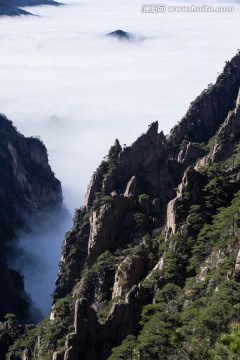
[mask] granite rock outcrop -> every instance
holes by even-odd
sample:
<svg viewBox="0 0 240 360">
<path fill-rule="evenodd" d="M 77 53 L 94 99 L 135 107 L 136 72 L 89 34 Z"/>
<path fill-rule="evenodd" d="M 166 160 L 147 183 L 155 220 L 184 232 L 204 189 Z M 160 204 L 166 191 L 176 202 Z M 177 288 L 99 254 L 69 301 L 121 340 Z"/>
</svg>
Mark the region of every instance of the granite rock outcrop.
<svg viewBox="0 0 240 360">
<path fill-rule="evenodd" d="M 73 228 L 66 234 L 54 296 L 54 316 L 45 320 L 49 327 L 60 324 L 61 334 L 45 329 L 38 338 L 35 332 L 35 342 L 28 346 L 22 346 L 22 352 L 13 360 L 19 360 L 27 348 L 30 360 L 37 360 L 37 340 L 44 345 L 41 351 L 51 360 L 70 360 L 160 359 L 218 359 L 220 354 L 224 360 L 239 354 L 224 340 L 225 333 L 234 334 L 236 324 L 240 324 L 238 312 L 239 305 L 240 187 L 239 111 L 240 65 L 240 52 L 226 65 L 215 84 L 209 86 L 191 105 L 184 118 L 174 127 L 169 136 L 158 132 L 158 122 L 153 122 L 146 133 L 140 136 L 131 146 L 122 148 L 117 140 L 94 174 L 87 189 L 84 206 L 76 211 Z M 75 304 L 67 325 L 64 320 L 67 314 L 61 305 L 70 301 Z M 13 347 L 9 353 L 10 358 L 16 355 L 17 351 Z"/>
</svg>

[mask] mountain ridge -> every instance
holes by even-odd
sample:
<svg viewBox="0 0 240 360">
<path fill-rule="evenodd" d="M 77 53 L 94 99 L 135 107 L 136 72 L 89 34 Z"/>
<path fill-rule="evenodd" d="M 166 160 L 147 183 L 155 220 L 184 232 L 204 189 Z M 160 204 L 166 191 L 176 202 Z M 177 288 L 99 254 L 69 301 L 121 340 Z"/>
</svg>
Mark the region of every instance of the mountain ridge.
<svg viewBox="0 0 240 360">
<path fill-rule="evenodd" d="M 22 7 L 31 7 L 44 5 L 57 6 L 63 5 L 63 4 L 53 0 L 0 0 L 0 16 L 12 16 L 29 15 L 33 15 L 33 14 L 27 11 L 22 9 Z"/>
<path fill-rule="evenodd" d="M 166 138 L 162 132 L 158 133 L 158 122 L 152 123 L 146 133 L 142 135 L 129 147 L 122 148 L 117 139 L 106 157 L 94 173 L 87 190 L 84 206 L 76 210 L 72 229 L 67 233 L 64 242 L 54 297 L 54 303 L 49 317 L 21 338 L 10 348 L 7 359 L 14 360 L 27 359 L 68 360 L 167 359 L 238 359 L 240 348 L 234 345 L 240 329 L 239 306 L 239 273 L 240 225 L 239 209 L 240 203 L 240 96 L 240 51 L 226 65 L 214 85 L 210 85 L 191 105 L 185 116 Z"/>
</svg>

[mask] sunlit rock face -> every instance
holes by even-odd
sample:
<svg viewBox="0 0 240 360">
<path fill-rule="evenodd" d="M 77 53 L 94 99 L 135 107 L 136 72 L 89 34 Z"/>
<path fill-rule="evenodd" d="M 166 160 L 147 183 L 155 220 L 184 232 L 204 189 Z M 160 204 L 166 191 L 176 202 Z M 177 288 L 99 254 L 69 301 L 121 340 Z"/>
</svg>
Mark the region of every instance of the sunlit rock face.
<svg viewBox="0 0 240 360">
<path fill-rule="evenodd" d="M 197 211 L 200 207 L 207 221 L 217 212 L 218 199 L 213 198 L 210 204 L 206 193 L 212 185 L 207 171 L 202 165 L 209 167 L 232 157 L 239 143 L 239 102 L 238 91 L 240 84 L 239 52 L 225 67 L 217 82 L 199 96 L 191 105 L 186 115 L 167 138 L 158 129 L 158 122 L 150 124 L 148 131 L 140 136 L 131 146 L 122 148 L 117 140 L 110 150 L 108 155 L 95 172 L 89 184 L 83 207 L 76 211 L 74 226 L 65 239 L 55 293 L 56 304 L 72 291 L 76 300 L 75 309 L 75 330 L 67 335 L 64 350 L 56 350 L 52 359 L 108 359 L 113 348 L 120 345 L 127 335 L 138 336 L 140 316 L 143 306 L 154 304 L 154 294 L 161 290 L 168 281 L 166 274 L 173 259 L 168 257 L 171 252 L 176 254 L 176 265 L 179 270 L 170 274 L 172 281 L 182 288 L 188 275 L 184 257 L 190 258 L 193 244 L 186 243 L 196 236 L 196 224 L 192 225 L 198 215 Z M 233 281 L 238 277 L 239 248 L 233 242 L 227 248 L 211 249 L 199 269 L 195 268 L 197 285 L 200 281 L 207 281 L 207 274 L 222 266 L 229 253 L 233 257 L 235 269 L 224 273 L 225 279 Z M 235 158 L 225 175 L 232 179 L 221 188 L 220 200 L 227 208 L 240 188 L 239 167 Z M 162 225 L 162 251 L 155 257 L 154 243 L 151 237 Z M 197 294 L 193 287 L 184 296 L 192 298 Z M 239 224 L 236 223 L 236 241 L 239 245 Z M 203 201 L 211 208 L 211 212 L 206 211 Z M 213 292 L 219 291 L 217 285 Z"/>
<path fill-rule="evenodd" d="M 72 228 L 65 236 L 51 315 L 35 328 L 30 337 L 27 332 L 20 351 L 17 341 L 10 351 L 10 360 L 22 360 L 26 355 L 29 360 L 44 356 L 54 360 L 102 360 L 118 358 L 113 356 L 115 351 L 129 358 L 145 358 L 141 351 L 153 358 L 186 358 L 186 349 L 191 349 L 191 355 L 198 357 L 203 333 L 207 329 L 210 351 L 218 351 L 217 341 L 221 339 L 228 326 L 235 322 L 239 311 L 239 254 L 240 224 L 239 217 L 240 195 L 240 135 L 239 120 L 240 52 L 227 64 L 214 85 L 203 91 L 191 105 L 186 115 L 174 128 L 169 137 L 158 131 L 158 122 L 151 123 L 147 131 L 130 146 L 121 146 L 117 139 L 94 174 L 87 189 L 84 206 L 76 210 Z M 183 348 L 179 348 L 181 341 L 172 341 L 172 335 L 184 330 L 189 326 L 184 336 Z M 199 313 L 204 320 L 199 331 Z M 199 341 L 196 349 L 190 345 L 196 342 L 196 335 Z M 10 152 L 15 157 L 15 151 L 10 147 Z M 209 344 L 204 343 L 202 350 Z M 220 313 L 214 313 L 220 307 Z M 194 301 L 197 306 L 192 308 Z"/>
</svg>

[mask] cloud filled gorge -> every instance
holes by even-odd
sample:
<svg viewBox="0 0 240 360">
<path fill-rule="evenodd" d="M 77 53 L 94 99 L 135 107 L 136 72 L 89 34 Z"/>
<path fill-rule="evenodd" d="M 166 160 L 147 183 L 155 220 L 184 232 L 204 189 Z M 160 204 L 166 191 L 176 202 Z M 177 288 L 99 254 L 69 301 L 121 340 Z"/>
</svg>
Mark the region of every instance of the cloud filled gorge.
<svg viewBox="0 0 240 360">
<path fill-rule="evenodd" d="M 130 144 L 139 134 L 147 129 L 147 125 L 158 118 L 161 129 L 166 132 L 182 117 L 191 102 L 209 83 L 214 81 L 224 62 L 232 57 L 239 46 L 237 35 L 239 28 L 239 6 L 234 2 L 235 12 L 227 14 L 208 13 L 200 14 L 187 13 L 141 14 L 142 1 L 110 0 L 82 2 L 74 0 L 66 6 L 58 8 L 48 7 L 33 8 L 41 17 L 2 18 L 0 40 L 0 81 L 1 87 L 0 110 L 13 120 L 18 129 L 26 135 L 40 135 L 48 149 L 51 165 L 57 176 L 62 182 L 66 205 L 72 210 L 81 205 L 86 186 L 92 173 L 117 137 L 123 143 Z M 30 252 L 29 260 L 22 261 L 27 271 L 25 275 L 28 289 L 32 292 L 34 301 L 45 310 L 48 305 L 44 305 L 47 272 L 36 267 L 36 276 L 41 276 L 42 286 L 37 277 L 33 278 L 28 266 L 30 260 L 36 256 L 43 267 L 53 265 L 49 270 L 55 276 L 59 259 L 60 247 L 65 232 L 71 225 L 61 219 L 59 227 L 42 225 L 32 234 L 21 236 L 22 246 Z M 121 29 L 136 34 L 136 38 L 146 37 L 144 41 L 122 42 L 104 35 L 117 29 Z"/>
<path fill-rule="evenodd" d="M 18 241 L 14 248 L 14 254 L 11 255 L 12 261 L 10 265 L 17 270 L 19 270 L 24 274 L 26 291 L 29 293 L 33 303 L 31 307 L 31 315 L 34 321 L 38 321 L 49 312 L 51 306 L 52 300 L 50 296 L 54 289 L 54 284 L 57 272 L 58 263 L 60 258 L 62 240 L 65 233 L 71 226 L 71 218 L 69 212 L 63 207 L 57 206 L 49 208 L 46 208 L 36 215 L 29 218 L 27 220 L 29 226 L 27 230 L 20 231 L 18 235 Z"/>
</svg>

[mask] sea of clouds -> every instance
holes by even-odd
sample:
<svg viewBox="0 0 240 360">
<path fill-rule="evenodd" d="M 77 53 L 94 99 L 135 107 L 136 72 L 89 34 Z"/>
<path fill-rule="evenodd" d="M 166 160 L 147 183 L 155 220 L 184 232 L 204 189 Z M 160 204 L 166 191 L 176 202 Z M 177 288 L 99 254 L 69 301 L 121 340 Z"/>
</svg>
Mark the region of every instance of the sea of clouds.
<svg viewBox="0 0 240 360">
<path fill-rule="evenodd" d="M 91 175 L 117 137 L 122 144 L 130 145 L 147 127 L 153 121 L 158 120 L 160 129 L 167 133 L 179 121 L 186 111 L 191 101 L 210 83 L 214 82 L 225 61 L 231 59 L 239 47 L 238 35 L 240 22 L 239 1 L 221 2 L 221 5 L 234 5 L 234 12 L 224 13 L 162 13 L 154 14 L 141 12 L 143 1 L 135 0 L 91 0 L 85 1 L 73 0 L 60 8 L 46 6 L 28 9 L 40 17 L 0 18 L 0 111 L 10 118 L 24 135 L 39 135 L 48 149 L 51 166 L 62 183 L 66 204 L 72 215 L 75 208 L 82 205 L 84 194 Z M 46 279 L 51 268 L 51 286 L 47 286 L 46 291 L 50 293 L 53 288 L 53 279 L 57 271 L 60 247 L 66 228 L 71 226 L 68 218 L 64 226 L 54 226 L 45 238 L 46 245 L 54 235 L 58 240 L 54 243 L 57 248 L 56 258 L 45 266 Z M 134 41 L 127 42 L 104 36 L 108 33 L 120 28 L 133 34 Z M 50 298 L 47 305 L 40 304 L 38 295 L 35 290 L 33 299 L 44 313 L 50 308 Z M 186 5 L 186 1 L 166 1 L 167 5 Z M 28 248 L 27 238 L 21 235 L 21 246 Z M 27 288 L 32 293 L 32 283 L 37 282 L 33 278 Z M 36 257 L 41 258 L 42 254 L 36 249 Z M 208 1 L 208 4 L 216 4 L 220 2 Z M 195 1 L 194 4 L 203 4 Z"/>
</svg>

